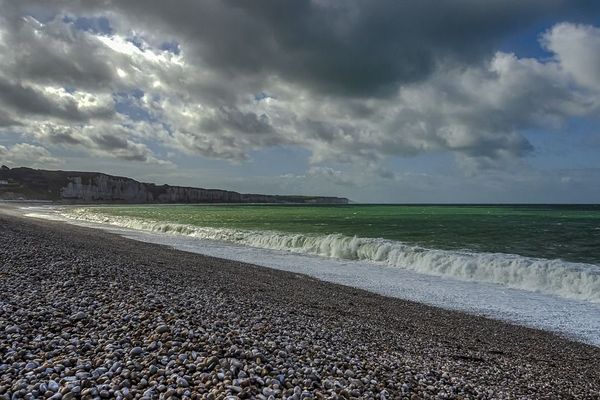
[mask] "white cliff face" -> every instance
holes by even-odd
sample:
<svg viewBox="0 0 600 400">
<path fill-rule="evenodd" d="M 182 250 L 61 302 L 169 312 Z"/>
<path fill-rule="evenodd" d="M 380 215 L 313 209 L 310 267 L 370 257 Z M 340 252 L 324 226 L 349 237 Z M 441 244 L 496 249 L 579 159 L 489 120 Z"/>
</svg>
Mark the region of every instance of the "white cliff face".
<svg viewBox="0 0 600 400">
<path fill-rule="evenodd" d="M 101 174 L 87 174 L 81 175 L 67 176 L 67 186 L 60 188 L 60 197 L 64 200 L 92 202 L 160 203 L 283 203 L 287 202 L 306 203 L 330 203 L 347 204 L 347 199 L 325 197 L 304 198 L 301 196 L 275 196 L 256 194 L 241 194 L 236 192 L 216 189 L 208 189 L 172 186 L 159 186 L 152 184 L 138 182 L 132 179 L 117 177 Z"/>
<path fill-rule="evenodd" d="M 190 203 L 199 202 L 240 202 L 242 199 L 242 195 L 236 192 L 233 192 L 221 190 L 205 189 L 182 187 L 166 187 L 164 191 L 157 196 L 157 200 L 160 202 L 192 202 Z"/>
<path fill-rule="evenodd" d="M 61 189 L 61 195 L 63 199 L 74 199 L 86 201 L 117 201 L 138 202 L 142 203 L 154 201 L 152 193 L 148 193 L 144 184 L 137 182 L 133 180 L 114 178 L 104 175 L 96 175 L 86 182 L 79 176 L 69 178 L 70 181 L 67 186 Z"/>
<path fill-rule="evenodd" d="M 160 186 L 142 183 L 129 179 L 112 177 L 105 175 L 96 175 L 90 178 L 78 176 L 69 177 L 69 182 L 66 187 L 61 189 L 61 197 L 66 200 L 92 201 L 118 201 L 136 203 L 148 203 L 152 202 L 167 203 L 180 202 L 184 203 L 201 202 L 239 202 L 243 199 L 241 194 L 222 190 L 217 190 L 169 186 Z"/>
<path fill-rule="evenodd" d="M 344 198 L 321 196 L 286 196 L 255 194 L 242 194 L 233 191 L 152 184 L 139 182 L 133 179 L 92 172 L 58 171 L 37 170 L 23 167 L 15 168 L 1 167 L 0 172 L 0 181 L 6 181 L 9 185 L 0 185 L 0 198 L 22 198 L 26 199 L 77 202 L 109 202 L 132 203 L 283 203 L 328 204 L 347 204 L 348 200 Z"/>
</svg>

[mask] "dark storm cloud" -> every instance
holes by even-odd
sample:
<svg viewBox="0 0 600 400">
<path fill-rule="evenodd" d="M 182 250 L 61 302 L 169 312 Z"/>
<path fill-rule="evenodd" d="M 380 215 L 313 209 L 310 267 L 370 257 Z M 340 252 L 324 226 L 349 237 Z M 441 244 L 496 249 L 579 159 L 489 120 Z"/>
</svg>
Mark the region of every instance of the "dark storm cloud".
<svg viewBox="0 0 600 400">
<path fill-rule="evenodd" d="M 2 109 L 0 109 L 0 128 L 5 127 L 10 127 L 15 125 L 19 125 L 19 122 L 15 119 L 6 111 Z"/>
<path fill-rule="evenodd" d="M 424 80 L 437 68 L 439 62 L 465 64 L 474 63 L 491 54 L 504 37 L 539 20 L 557 16 L 572 8 L 585 12 L 600 7 L 591 1 L 543 0 L 466 0 L 444 1 L 435 0 L 315 1 L 305 0 L 289 1 L 267 0 L 245 1 L 205 1 L 185 0 L 175 3 L 158 0 L 104 1 L 99 9 L 97 4 L 82 2 L 56 2 L 71 10 L 96 9 L 102 11 L 112 10 L 123 13 L 130 20 L 150 28 L 161 30 L 166 38 L 175 35 L 185 39 L 187 47 L 210 66 L 233 76 L 240 74 L 268 77 L 273 75 L 308 86 L 314 90 L 350 95 L 375 95 L 394 92 L 396 85 Z M 83 72 L 100 82 L 110 79 L 111 71 L 104 65 L 90 65 L 79 70 L 66 66 L 74 77 Z M 48 71 L 38 70 L 30 72 L 51 74 L 53 68 Z M 54 54 L 43 54 L 51 59 L 57 58 Z M 63 68 L 58 58 L 56 68 Z M 78 56 L 76 50 L 70 56 Z"/>
<path fill-rule="evenodd" d="M 554 0 L 491 1 L 468 0 L 445 1 L 429 0 L 396 1 L 392 0 L 368 1 L 279 1 L 275 0 L 241 1 L 179 1 L 176 6 L 166 1 L 135 1 L 112 2 L 112 7 L 120 9 L 133 19 L 162 27 L 168 32 L 178 32 L 195 45 L 196 52 L 213 67 L 230 74 L 277 75 L 287 80 L 310 86 L 314 90 L 352 95 L 374 95 L 393 92 L 396 85 L 424 80 L 433 72 L 439 62 L 473 63 L 490 54 L 504 36 L 537 20 L 559 12 L 565 2 Z"/>
</svg>

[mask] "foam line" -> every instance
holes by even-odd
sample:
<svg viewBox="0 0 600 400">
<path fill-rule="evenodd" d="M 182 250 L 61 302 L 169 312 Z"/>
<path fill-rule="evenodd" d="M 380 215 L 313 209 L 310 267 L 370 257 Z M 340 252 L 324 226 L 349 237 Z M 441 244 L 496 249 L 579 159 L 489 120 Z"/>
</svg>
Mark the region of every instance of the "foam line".
<svg viewBox="0 0 600 400">
<path fill-rule="evenodd" d="M 600 266 L 589 264 L 528 257 L 511 254 L 442 250 L 425 248 L 385 239 L 354 237 L 345 236 L 340 234 L 318 235 L 297 234 L 274 231 L 259 231 L 204 227 L 182 224 L 161 222 L 138 218 L 111 216 L 83 208 L 61 212 L 63 216 L 72 219 L 146 231 L 159 232 L 241 244 L 254 247 L 287 251 L 340 259 L 367 261 L 435 276 L 446 276 L 467 281 L 493 283 L 513 288 L 556 295 L 567 298 L 600 303 Z"/>
</svg>

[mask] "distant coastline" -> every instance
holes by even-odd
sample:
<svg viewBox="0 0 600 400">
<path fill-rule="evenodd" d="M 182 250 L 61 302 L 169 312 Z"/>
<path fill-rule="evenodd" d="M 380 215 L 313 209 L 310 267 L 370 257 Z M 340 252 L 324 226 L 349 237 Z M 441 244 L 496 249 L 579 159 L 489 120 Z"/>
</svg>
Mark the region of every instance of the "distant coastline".
<svg viewBox="0 0 600 400">
<path fill-rule="evenodd" d="M 143 204 L 180 203 L 255 203 L 278 204 L 294 203 L 299 204 L 348 204 L 349 200 L 343 197 L 286 195 L 247 194 L 226 190 L 176 186 L 140 182 L 131 178 L 116 176 L 95 172 L 41 170 L 22 167 L 10 168 L 3 165 L 0 169 L 0 200 L 41 200 L 65 203 L 120 203 Z"/>
</svg>

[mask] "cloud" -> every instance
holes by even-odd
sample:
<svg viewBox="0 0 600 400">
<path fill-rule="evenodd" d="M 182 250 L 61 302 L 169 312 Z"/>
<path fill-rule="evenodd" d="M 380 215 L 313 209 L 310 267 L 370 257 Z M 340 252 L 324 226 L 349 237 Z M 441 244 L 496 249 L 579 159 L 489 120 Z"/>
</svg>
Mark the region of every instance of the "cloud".
<svg viewBox="0 0 600 400">
<path fill-rule="evenodd" d="M 381 167 L 388 158 L 413 156 L 426 153 L 451 152 L 467 174 L 518 163 L 536 150 L 524 133 L 532 129 L 558 130 L 571 118 L 597 115 L 599 102 L 600 30 L 594 26 L 559 23 L 543 34 L 539 41 L 552 56 L 545 60 L 522 58 L 496 49 L 506 36 L 541 19 L 562 15 L 574 2 L 537 0 L 515 2 L 460 0 L 452 2 L 414 1 L 335 2 L 327 0 L 299 1 L 289 5 L 274 1 L 240 2 L 211 2 L 181 1 L 174 5 L 159 1 L 94 2 L 72 1 L 49 1 L 42 8 L 35 2 L 0 2 L 4 17 L 0 17 L 0 134 L 35 140 L 38 144 L 80 150 L 95 156 L 150 163 L 164 163 L 160 155 L 171 151 L 238 162 L 248 159 L 254 151 L 277 145 L 290 145 L 308 149 L 315 174 L 343 181 L 326 163 L 358 164 L 378 177 L 394 180 L 394 172 Z M 592 4 L 576 1 L 579 10 L 596 10 Z"/>
<path fill-rule="evenodd" d="M 542 61 L 519 58 L 512 54 L 498 52 L 485 64 L 471 67 L 451 68 L 437 73 L 425 81 L 402 87 L 392 100 L 375 99 L 367 103 L 369 117 L 350 119 L 354 103 L 341 101 L 321 102 L 316 107 L 309 106 L 305 109 L 297 105 L 293 108 L 298 112 L 303 112 L 308 118 L 300 118 L 296 114 L 297 130 L 310 133 L 298 140 L 313 150 L 312 162 L 324 162 L 332 159 L 342 162 L 356 162 L 360 160 L 369 164 L 388 156 L 409 156 L 424 153 L 447 151 L 454 153 L 461 164 L 469 171 L 498 167 L 525 157 L 535 150 L 523 132 L 532 129 L 559 130 L 569 118 L 597 115 L 599 93 L 592 88 L 581 86 L 570 74 L 566 73 L 560 61 Z"/>
<path fill-rule="evenodd" d="M 566 23 L 561 23 L 556 25 L 542 35 L 541 40 L 546 49 L 554 53 L 556 59 L 560 64 L 563 70 L 571 76 L 580 85 L 598 90 L 600 90 L 600 30 L 596 27 L 586 25 Z"/>
<path fill-rule="evenodd" d="M 126 160 L 160 164 L 168 163 L 155 156 L 148 146 L 140 141 L 140 137 L 149 131 L 147 124 L 143 127 L 129 116 L 119 112 L 117 101 L 119 94 L 152 84 L 154 77 L 141 71 L 148 69 L 139 64 L 146 62 L 152 64 L 161 62 L 160 58 L 147 55 L 135 47 L 131 54 L 122 54 L 129 49 L 119 38 L 104 39 L 100 35 L 75 29 L 69 20 L 56 17 L 44 24 L 29 16 L 24 16 L 11 24 L 6 17 L 0 32 L 0 66 L 0 133 L 4 130 L 4 135 L 21 135 L 21 139 L 34 138 L 39 144 L 76 148 L 93 155 Z M 131 70 L 137 71 L 135 75 L 148 82 L 134 81 L 127 73 Z"/>
<path fill-rule="evenodd" d="M 70 93 L 63 88 L 48 87 L 44 88 L 24 85 L 20 83 L 11 82 L 0 79 L 0 101 L 10 110 L 20 113 L 24 113 L 46 117 L 53 117 L 65 120 L 78 122 L 96 118 L 104 119 L 109 118 L 115 113 L 111 96 L 96 96 L 92 94 L 78 91 Z"/>
<path fill-rule="evenodd" d="M 399 84 L 421 81 L 437 70 L 439 63 L 451 62 L 461 64 L 475 62 L 490 52 L 502 36 L 541 18 L 559 14 L 565 10 L 566 1 L 529 0 L 516 2 L 494 0 L 483 3 L 471 0 L 443 1 L 418 0 L 406 1 L 383 0 L 371 2 L 355 1 L 340 2 L 325 0 L 316 1 L 302 0 L 289 5 L 276 1 L 243 2 L 231 1 L 215 2 L 179 1 L 176 7 L 161 1 L 134 1 L 123 2 L 113 1 L 102 4 L 120 15 L 127 15 L 128 24 L 154 28 L 152 38 L 156 42 L 160 36 L 175 35 L 192 59 L 198 60 L 209 68 L 221 71 L 228 76 L 251 76 L 255 80 L 267 80 L 274 76 L 321 93 L 360 96 L 394 92 Z M 87 3 L 80 2 L 74 9 L 80 9 Z M 581 7 L 593 7 L 579 1 Z"/>
<path fill-rule="evenodd" d="M 56 166 L 62 164 L 61 160 L 52 156 L 48 150 L 43 147 L 29 144 L 27 143 L 19 143 L 9 147 L 7 147 L 0 145 L 0 164 L 19 166 L 41 167 Z"/>
<path fill-rule="evenodd" d="M 104 124 L 92 125 L 59 125 L 51 123 L 38 124 L 31 134 L 38 142 L 65 147 L 77 148 L 96 155 L 127 160 L 167 165 L 172 163 L 156 158 L 151 150 L 144 144 L 127 139 L 135 135 L 122 126 L 113 126 Z"/>
<path fill-rule="evenodd" d="M 27 15 L 5 16 L 1 35 L 0 48 L 3 54 L 0 58 L 3 68 L 3 74 L 22 82 L 33 80 L 41 84 L 53 84 L 59 82 L 63 85 L 89 90 L 95 90 L 113 84 L 116 72 L 112 65 L 113 59 L 111 54 L 105 48 L 95 35 L 77 30 L 65 23 L 59 18 L 43 23 Z"/>
</svg>

